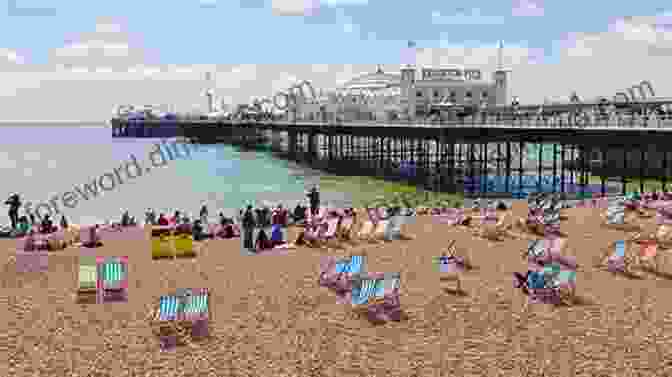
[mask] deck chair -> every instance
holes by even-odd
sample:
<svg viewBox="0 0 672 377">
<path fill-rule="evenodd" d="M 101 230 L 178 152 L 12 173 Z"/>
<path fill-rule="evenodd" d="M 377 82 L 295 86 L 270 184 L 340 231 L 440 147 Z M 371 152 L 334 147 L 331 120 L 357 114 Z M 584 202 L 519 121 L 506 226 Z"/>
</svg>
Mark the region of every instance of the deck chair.
<svg viewBox="0 0 672 377">
<path fill-rule="evenodd" d="M 80 303 L 92 304 L 101 302 L 99 295 L 99 281 L 98 276 L 97 261 L 95 256 L 80 256 L 79 259 L 78 285 L 77 294 L 77 301 Z"/>
<path fill-rule="evenodd" d="M 434 259 L 438 267 L 440 275 L 439 279 L 442 285 L 449 282 L 453 282 L 457 285 L 455 288 L 456 292 L 462 292 L 461 281 L 461 274 L 465 269 L 465 263 L 457 257 L 453 255 L 443 255 Z"/>
<path fill-rule="evenodd" d="M 178 227 L 174 232 L 174 243 L 175 257 L 194 257 L 197 255 L 194 243 L 193 234 L 190 229 L 185 227 L 181 228 Z"/>
<path fill-rule="evenodd" d="M 176 254 L 173 243 L 174 239 L 173 234 L 173 228 L 169 226 L 154 226 L 151 230 L 151 247 L 152 259 L 167 258 L 174 258 Z"/>
<path fill-rule="evenodd" d="M 439 222 L 452 226 L 456 226 L 462 224 L 465 218 L 464 210 L 460 208 L 448 208 L 446 212 L 443 214 L 436 216 Z"/>
<path fill-rule="evenodd" d="M 357 275 L 365 273 L 365 268 L 366 254 L 356 254 L 358 255 L 353 255 L 336 263 L 335 269 L 336 275 L 334 285 L 333 287 L 336 289 L 337 293 L 346 293 L 352 291 L 352 278 Z"/>
<path fill-rule="evenodd" d="M 634 270 L 636 263 L 636 259 L 632 253 L 630 241 L 620 240 L 609 245 L 601 255 L 601 259 L 595 267 L 601 267 L 602 262 L 606 259 L 606 269 L 611 272 L 618 273 L 625 273 L 631 276 L 640 276 Z"/>
<path fill-rule="evenodd" d="M 544 275 L 550 283 L 550 293 L 558 296 L 553 301 L 568 305 L 572 304 L 575 296 L 576 286 L 576 271 L 563 269 L 560 264 L 552 263 L 552 264 L 544 267 L 543 272 Z"/>
<path fill-rule="evenodd" d="M 354 218 L 351 216 L 344 216 L 341 220 L 337 233 L 337 237 L 342 241 L 350 241 L 352 238 L 352 233 L 354 222 Z"/>
<path fill-rule="evenodd" d="M 209 328 L 208 323 L 212 316 L 210 308 L 210 291 L 206 288 L 202 289 L 194 289 L 188 290 L 183 294 L 179 294 L 185 297 L 182 311 L 180 314 L 182 320 L 191 322 L 191 338 L 197 338 L 209 336 Z"/>
<path fill-rule="evenodd" d="M 208 335 L 208 322 L 211 318 L 210 303 L 210 292 L 206 289 L 182 289 L 171 295 L 161 296 L 159 300 L 159 307 L 150 314 L 149 320 L 152 331 L 159 339 L 162 348 L 171 348 L 182 345 L 194 346 L 192 339 Z"/>
<path fill-rule="evenodd" d="M 658 245 L 655 240 L 653 241 L 644 241 L 640 243 L 640 250 L 638 264 L 656 272 L 660 272 L 660 255 L 658 252 Z"/>
<path fill-rule="evenodd" d="M 508 210 L 502 218 L 498 217 L 495 209 L 487 208 L 481 212 L 481 224 L 471 232 L 476 236 L 494 241 L 503 240 L 504 236 L 511 236 L 516 237 L 518 236 L 510 232 L 510 225 L 505 224 L 507 223 L 509 216 Z"/>
<path fill-rule="evenodd" d="M 365 311 L 369 320 L 373 322 L 386 322 L 392 320 L 401 321 L 401 311 L 399 297 L 399 289 L 400 273 L 386 274 L 378 274 L 359 275 L 354 278 L 351 295 L 351 303 L 354 309 L 358 311 Z"/>
<path fill-rule="evenodd" d="M 628 232 L 635 232 L 641 230 L 640 226 L 634 222 L 635 219 L 630 212 L 626 214 L 626 210 L 624 206 L 620 204 L 616 204 L 609 207 L 603 215 L 601 215 L 602 219 L 602 226 L 612 229 L 620 230 Z"/>
<path fill-rule="evenodd" d="M 100 258 L 97 262 L 97 268 L 98 286 L 102 288 L 100 294 L 102 302 L 128 302 L 128 257 L 112 257 L 107 259 Z"/>
</svg>

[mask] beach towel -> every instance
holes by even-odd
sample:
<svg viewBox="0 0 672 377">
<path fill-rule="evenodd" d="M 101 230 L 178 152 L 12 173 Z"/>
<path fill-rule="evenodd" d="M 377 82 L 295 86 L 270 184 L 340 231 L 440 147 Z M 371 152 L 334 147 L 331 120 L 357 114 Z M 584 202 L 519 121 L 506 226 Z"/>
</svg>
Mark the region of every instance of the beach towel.
<svg viewBox="0 0 672 377">
<path fill-rule="evenodd" d="M 174 238 L 172 234 L 172 227 L 168 226 L 156 226 L 151 228 L 151 248 L 152 258 L 173 257 L 175 254 L 174 246 L 173 242 Z"/>
</svg>

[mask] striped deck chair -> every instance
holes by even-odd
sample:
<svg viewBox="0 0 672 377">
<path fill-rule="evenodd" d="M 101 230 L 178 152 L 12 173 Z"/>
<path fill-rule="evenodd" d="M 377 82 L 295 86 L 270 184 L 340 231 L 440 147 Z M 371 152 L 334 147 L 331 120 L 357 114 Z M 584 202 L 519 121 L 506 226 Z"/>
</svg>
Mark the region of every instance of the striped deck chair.
<svg viewBox="0 0 672 377">
<path fill-rule="evenodd" d="M 77 297 L 79 303 L 95 303 L 100 302 L 99 295 L 99 283 L 96 256 L 80 256 L 79 259 L 78 284 Z"/>
<path fill-rule="evenodd" d="M 354 218 L 351 216 L 346 216 L 341 219 L 340 227 L 339 227 L 337 236 L 343 241 L 347 241 L 352 239 L 352 230 L 354 222 Z"/>
<path fill-rule="evenodd" d="M 101 293 L 102 302 L 126 302 L 128 299 L 128 257 L 111 257 L 109 258 L 97 257 L 97 264 L 98 286 L 103 288 Z"/>
<path fill-rule="evenodd" d="M 353 255 L 348 259 L 344 259 L 337 262 L 335 266 L 335 273 L 337 274 L 335 280 L 333 287 L 339 293 L 345 294 L 351 291 L 352 287 L 352 282 L 353 276 L 364 274 L 364 270 L 366 258 L 365 254 Z"/>
<path fill-rule="evenodd" d="M 173 228 L 169 226 L 154 226 L 151 230 L 151 249 L 152 259 L 165 258 L 167 257 L 172 258 L 176 257 L 173 243 Z"/>
<path fill-rule="evenodd" d="M 376 292 L 380 291 L 383 284 L 383 279 L 376 279 L 365 276 L 358 276 L 353 280 L 352 291 L 352 297 L 351 304 L 356 307 L 368 304 L 370 300 L 376 296 Z"/>
<path fill-rule="evenodd" d="M 656 272 L 660 272 L 660 263 L 658 249 L 658 245 L 656 241 L 645 241 L 640 244 L 639 264 L 648 268 Z"/>
<path fill-rule="evenodd" d="M 633 274 L 634 261 L 632 257 L 628 251 L 626 243 L 624 240 L 620 240 L 613 243 L 614 249 L 609 253 L 607 261 L 607 270 L 611 272 L 615 272 Z"/>
<path fill-rule="evenodd" d="M 575 295 L 576 285 L 576 271 L 563 269 L 559 264 L 551 264 L 550 266 L 546 266 L 543 271 L 544 275 L 548 277 L 549 285 L 553 293 L 557 295 L 554 301 L 566 304 L 571 304 Z"/>
<path fill-rule="evenodd" d="M 439 222 L 452 226 L 461 225 L 465 219 L 464 209 L 460 208 L 448 208 L 444 214 L 437 216 Z"/>
</svg>

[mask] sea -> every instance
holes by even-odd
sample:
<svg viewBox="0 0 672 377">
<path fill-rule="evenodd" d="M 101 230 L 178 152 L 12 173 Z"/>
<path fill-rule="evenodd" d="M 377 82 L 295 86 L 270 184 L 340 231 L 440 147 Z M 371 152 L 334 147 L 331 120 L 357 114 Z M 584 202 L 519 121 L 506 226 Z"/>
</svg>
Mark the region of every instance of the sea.
<svg viewBox="0 0 672 377">
<path fill-rule="evenodd" d="M 191 149 L 189 155 L 173 156 L 172 161 L 166 150 L 175 140 L 112 138 L 111 129 L 102 124 L 31 124 L 0 125 L 0 196 L 8 197 L 14 193 L 19 193 L 24 204 L 29 203 L 31 209 L 41 215 L 51 212 L 57 222 L 63 213 L 71 223 L 86 224 L 119 220 L 124 209 L 142 222 L 146 210 L 151 207 L 158 213 L 172 213 L 178 209 L 196 216 L 201 206 L 207 204 L 211 218 L 221 212 L 230 217 L 245 205 L 282 204 L 293 207 L 300 201 L 306 201 L 306 190 L 319 184 L 320 173 L 274 157 L 267 151 L 241 151 L 229 145 L 202 145 Z M 338 206 L 351 205 L 351 200 L 346 193 L 321 190 L 323 203 Z M 138 175 L 134 168 L 129 168 L 131 179 L 126 174 L 126 164 L 132 161 L 132 155 L 142 167 L 142 175 Z M 162 159 L 154 152 L 158 148 L 164 152 L 165 165 L 154 168 L 151 155 L 158 166 Z M 0 225 L 10 223 L 6 210 L 0 213 Z M 93 188 L 93 181 L 98 184 L 98 194 L 94 195 L 85 187 Z"/>
</svg>

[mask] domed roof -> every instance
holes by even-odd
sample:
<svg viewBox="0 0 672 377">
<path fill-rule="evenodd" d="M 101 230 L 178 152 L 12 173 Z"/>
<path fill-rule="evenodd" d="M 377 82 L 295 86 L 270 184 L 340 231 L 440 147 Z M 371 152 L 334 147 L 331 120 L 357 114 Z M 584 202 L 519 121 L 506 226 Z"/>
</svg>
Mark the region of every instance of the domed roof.
<svg viewBox="0 0 672 377">
<path fill-rule="evenodd" d="M 383 72 L 379 66 L 376 72 L 362 75 L 351 80 L 343 85 L 344 88 L 351 89 L 364 87 L 371 88 L 377 87 L 382 88 L 393 86 L 400 86 L 400 75 L 396 74 L 391 74 Z"/>
</svg>

